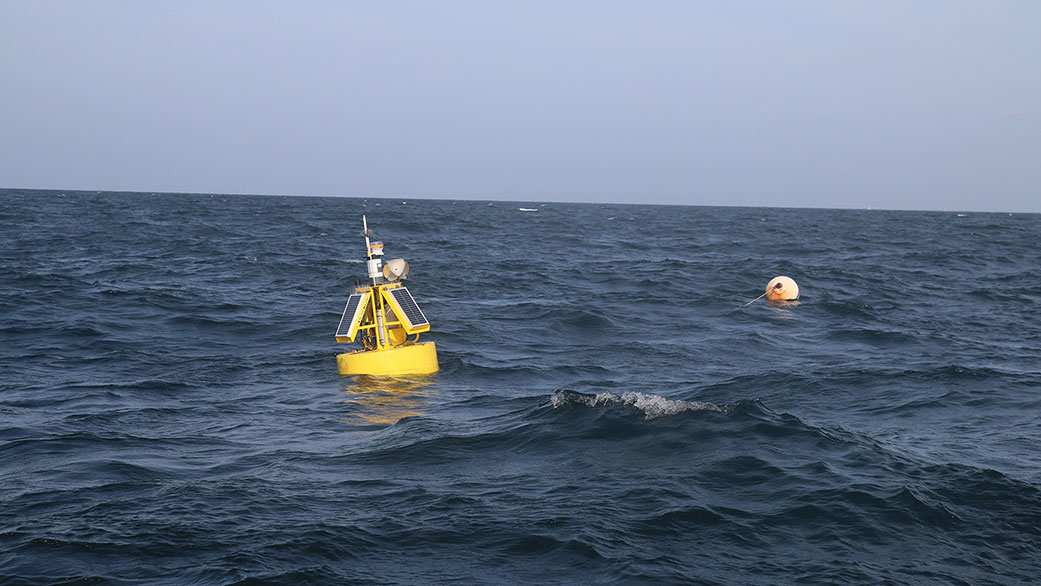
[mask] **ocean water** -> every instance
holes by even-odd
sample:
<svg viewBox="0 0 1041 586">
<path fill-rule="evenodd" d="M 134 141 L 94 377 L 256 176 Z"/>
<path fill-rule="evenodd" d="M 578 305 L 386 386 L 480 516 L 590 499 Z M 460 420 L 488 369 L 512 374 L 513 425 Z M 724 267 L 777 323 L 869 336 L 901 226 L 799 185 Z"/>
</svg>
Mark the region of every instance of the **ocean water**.
<svg viewBox="0 0 1041 586">
<path fill-rule="evenodd" d="M 38 191 L 0 190 L 0 584 L 1036 584 L 1041 572 L 1041 214 L 829 210 Z M 436 376 L 399 379 L 337 376 L 334 331 L 353 282 L 364 277 L 362 213 L 393 256 L 410 261 L 409 287 L 431 322 L 442 370 Z M 803 290 L 798 304 L 748 303 L 778 274 L 793 277 Z"/>
</svg>

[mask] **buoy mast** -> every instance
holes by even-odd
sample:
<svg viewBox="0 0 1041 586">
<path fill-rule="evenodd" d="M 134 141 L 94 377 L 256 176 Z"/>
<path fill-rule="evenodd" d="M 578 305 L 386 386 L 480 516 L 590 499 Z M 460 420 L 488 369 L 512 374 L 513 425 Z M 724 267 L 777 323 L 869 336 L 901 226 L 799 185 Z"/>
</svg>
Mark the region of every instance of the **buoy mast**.
<svg viewBox="0 0 1041 586">
<path fill-rule="evenodd" d="M 367 218 L 363 214 L 363 230 L 362 234 L 365 239 L 366 247 L 368 275 L 371 281 L 372 287 L 379 287 L 379 280 L 382 276 L 381 269 L 383 250 L 383 243 L 379 240 L 374 246 L 370 242 L 370 237 L 372 233 L 367 227 Z M 377 326 L 376 329 L 376 343 L 378 347 L 382 347 L 386 346 L 386 332 L 380 300 L 379 296 L 375 296 L 374 301 Z"/>
</svg>

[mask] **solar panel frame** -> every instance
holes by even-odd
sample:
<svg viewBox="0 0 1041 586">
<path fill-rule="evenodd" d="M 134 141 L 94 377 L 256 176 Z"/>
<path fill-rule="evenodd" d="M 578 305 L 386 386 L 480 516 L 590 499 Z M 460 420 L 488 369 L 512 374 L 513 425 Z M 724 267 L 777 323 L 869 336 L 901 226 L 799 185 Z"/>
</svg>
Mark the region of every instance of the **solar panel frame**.
<svg viewBox="0 0 1041 586">
<path fill-rule="evenodd" d="M 368 298 L 372 296 L 370 292 L 354 293 L 349 297 L 337 328 L 335 336 L 338 342 L 352 342 L 357 334 L 360 323 L 368 304 Z"/>
<path fill-rule="evenodd" d="M 429 330 L 429 322 L 405 285 L 393 288 L 387 289 L 394 313 L 402 325 L 408 333 L 412 333 Z"/>
</svg>

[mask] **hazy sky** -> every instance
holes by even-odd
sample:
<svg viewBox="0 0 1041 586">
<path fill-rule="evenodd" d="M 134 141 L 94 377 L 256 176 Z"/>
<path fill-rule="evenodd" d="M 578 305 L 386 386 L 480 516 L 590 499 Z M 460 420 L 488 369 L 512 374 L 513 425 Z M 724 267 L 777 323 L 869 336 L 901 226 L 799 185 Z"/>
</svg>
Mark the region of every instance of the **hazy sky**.
<svg viewBox="0 0 1041 586">
<path fill-rule="evenodd" d="M 1041 1 L 1021 1 L 587 1 L 272 1 L 0 0 L 0 187 L 569 201 L 1041 212 Z"/>
</svg>

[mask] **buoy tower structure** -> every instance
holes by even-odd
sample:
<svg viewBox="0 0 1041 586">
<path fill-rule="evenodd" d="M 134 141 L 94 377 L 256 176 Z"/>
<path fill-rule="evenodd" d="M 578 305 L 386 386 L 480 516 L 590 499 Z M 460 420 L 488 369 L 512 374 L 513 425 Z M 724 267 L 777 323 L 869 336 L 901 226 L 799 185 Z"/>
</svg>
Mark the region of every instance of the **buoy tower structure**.
<svg viewBox="0 0 1041 586">
<path fill-rule="evenodd" d="M 409 271 L 408 263 L 403 259 L 393 259 L 383 264 L 383 241 L 369 241 L 373 233 L 368 229 L 367 220 L 363 215 L 363 230 L 361 234 L 365 239 L 366 251 L 366 262 L 369 284 L 363 286 L 359 281 L 348 299 L 335 335 L 337 343 L 359 343 L 363 348 L 337 355 L 337 364 L 340 375 L 365 375 L 388 376 L 429 374 L 439 371 L 435 342 L 418 342 L 419 334 L 430 330 L 430 324 L 407 288 L 402 283 Z"/>
</svg>

